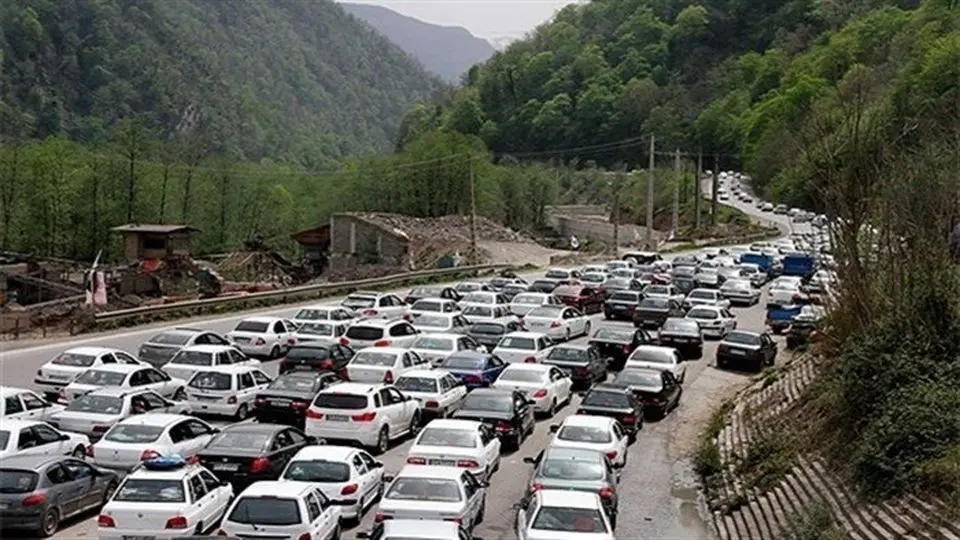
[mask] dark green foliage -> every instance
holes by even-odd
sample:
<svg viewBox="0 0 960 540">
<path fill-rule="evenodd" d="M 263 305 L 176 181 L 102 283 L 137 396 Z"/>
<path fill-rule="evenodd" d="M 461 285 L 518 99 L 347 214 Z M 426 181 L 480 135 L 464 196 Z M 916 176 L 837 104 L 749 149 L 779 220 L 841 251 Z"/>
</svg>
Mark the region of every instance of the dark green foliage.
<svg viewBox="0 0 960 540">
<path fill-rule="evenodd" d="M 158 137 L 167 138 L 198 134 L 210 142 L 203 149 L 257 161 L 265 157 L 293 162 L 313 169 L 328 168 L 349 155 L 389 149 L 402 117 L 416 101 L 427 98 L 440 84 L 395 46 L 328 0 L 302 2 L 261 0 L 10 0 L 0 3 L 0 45 L 3 65 L 0 71 L 1 135 L 40 138 L 61 134 L 80 141 L 101 141 L 121 118 L 137 118 Z"/>
</svg>

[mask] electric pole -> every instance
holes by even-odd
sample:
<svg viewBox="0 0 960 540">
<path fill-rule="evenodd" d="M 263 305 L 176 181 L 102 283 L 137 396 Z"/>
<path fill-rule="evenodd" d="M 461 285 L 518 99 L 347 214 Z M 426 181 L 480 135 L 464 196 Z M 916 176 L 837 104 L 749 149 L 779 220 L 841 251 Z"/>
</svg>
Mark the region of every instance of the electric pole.
<svg viewBox="0 0 960 540">
<path fill-rule="evenodd" d="M 677 234 L 679 223 L 680 188 L 682 180 L 680 154 L 678 147 L 675 151 L 674 167 L 675 171 L 675 181 L 672 218 L 672 232 L 674 236 Z"/>
<path fill-rule="evenodd" d="M 697 169 L 695 175 L 695 190 L 694 207 L 695 221 L 694 226 L 698 231 L 701 227 L 701 210 L 702 188 L 702 174 L 703 170 L 702 165 L 702 150 L 698 152 Z"/>
<path fill-rule="evenodd" d="M 655 193 L 654 194 L 655 172 L 655 135 L 651 134 L 650 150 L 647 192 L 647 196 L 646 219 L 645 223 L 646 229 L 645 233 L 647 249 L 653 249 L 655 246 L 653 242 L 654 201 Z"/>
<path fill-rule="evenodd" d="M 613 197 L 613 251 L 615 258 L 619 258 L 619 240 L 620 218 L 620 201 L 619 182 L 620 178 L 619 177 L 614 181 L 613 190 L 614 190 Z"/>
<path fill-rule="evenodd" d="M 475 262 L 478 251 L 477 248 L 476 221 L 476 202 L 475 181 L 475 177 L 473 161 L 472 155 L 469 160 L 469 172 L 470 194 L 470 218 L 469 222 L 470 232 L 471 254 L 471 265 Z"/>
<path fill-rule="evenodd" d="M 717 221 L 718 203 L 719 166 L 719 154 L 715 152 L 714 155 L 714 163 L 712 172 L 711 195 L 711 204 L 710 223 L 711 227 L 715 226 Z"/>
</svg>

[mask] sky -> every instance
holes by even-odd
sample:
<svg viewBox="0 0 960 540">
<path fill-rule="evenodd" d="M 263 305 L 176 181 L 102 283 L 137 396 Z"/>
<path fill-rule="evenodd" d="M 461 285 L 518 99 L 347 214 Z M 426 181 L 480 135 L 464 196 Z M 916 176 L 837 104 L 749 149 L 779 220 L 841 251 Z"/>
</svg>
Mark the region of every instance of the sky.
<svg viewBox="0 0 960 540">
<path fill-rule="evenodd" d="M 450 26 L 462 26 L 478 37 L 493 39 L 508 37 L 519 38 L 539 24 L 549 19 L 558 9 L 577 0 L 344 0 L 354 3 L 373 4 L 383 6 L 403 14 L 431 23 Z"/>
</svg>

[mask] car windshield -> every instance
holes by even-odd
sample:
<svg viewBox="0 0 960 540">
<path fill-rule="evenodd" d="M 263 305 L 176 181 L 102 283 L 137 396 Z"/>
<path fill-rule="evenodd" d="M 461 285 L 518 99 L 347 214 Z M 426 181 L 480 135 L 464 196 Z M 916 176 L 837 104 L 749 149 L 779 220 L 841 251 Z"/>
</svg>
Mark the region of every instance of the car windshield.
<svg viewBox="0 0 960 540">
<path fill-rule="evenodd" d="M 248 524 L 260 526 L 289 526 L 301 524 L 301 518 L 298 501 L 292 498 L 284 498 L 273 496 L 247 496 L 241 495 L 239 500 L 235 504 L 232 511 L 226 521 L 243 524 Z"/>
<path fill-rule="evenodd" d="M 488 411 L 502 413 L 509 413 L 513 412 L 512 395 L 502 395 L 480 394 L 473 392 L 468 394 L 461 407 L 462 410 Z"/>
<path fill-rule="evenodd" d="M 456 285 L 455 290 L 462 292 L 469 292 L 478 291 L 482 289 L 482 285 L 478 283 L 470 282 L 463 282 Z"/>
<path fill-rule="evenodd" d="M 298 328 L 297 333 L 305 335 L 323 336 L 330 337 L 334 336 L 334 325 L 330 323 L 307 323 Z"/>
<path fill-rule="evenodd" d="M 715 310 L 701 309 L 695 309 L 697 308 L 691 310 L 687 313 L 687 317 L 692 319 L 713 320 L 720 318 L 718 314 Z"/>
<path fill-rule="evenodd" d="M 259 333 L 265 333 L 268 331 L 269 323 L 260 321 L 242 321 L 235 327 L 234 331 L 240 332 Z"/>
<path fill-rule="evenodd" d="M 496 348 L 533 351 L 537 350 L 536 345 L 536 340 L 532 338 L 519 337 L 513 336 L 504 336 L 498 344 Z"/>
<path fill-rule="evenodd" d="M 157 440 L 163 432 L 165 427 L 161 426 L 130 424 L 117 424 L 106 433 L 104 437 L 105 440 L 114 442 L 135 444 L 152 442 Z"/>
<path fill-rule="evenodd" d="M 10 439 L 10 431 L 0 431 L 0 449 L 6 449 L 8 443 Z"/>
<path fill-rule="evenodd" d="M 397 362 L 398 358 L 397 354 L 390 353 L 375 352 L 364 350 L 357 353 L 350 361 L 350 365 L 387 367 L 393 367 Z"/>
<path fill-rule="evenodd" d="M 316 396 L 313 405 L 318 408 L 327 409 L 360 410 L 367 408 L 367 397 L 362 395 L 331 393 L 321 393 Z"/>
<path fill-rule="evenodd" d="M 662 286 L 655 286 L 651 285 L 644 290 L 645 294 L 650 295 L 655 295 L 666 296 L 670 294 L 669 288 Z"/>
<path fill-rule="evenodd" d="M 594 283 L 599 283 L 603 282 L 607 279 L 607 275 L 596 273 L 587 273 L 589 274 L 584 274 L 581 278 L 582 281 Z"/>
<path fill-rule="evenodd" d="M 325 309 L 306 308 L 298 311 L 293 318 L 296 320 L 308 321 L 319 320 L 325 320 L 330 318 L 329 310 Z"/>
<path fill-rule="evenodd" d="M 739 332 L 735 331 L 730 333 L 722 340 L 725 342 L 752 346 L 756 346 L 760 345 L 760 337 L 757 335 L 744 332 Z"/>
<path fill-rule="evenodd" d="M 544 300 L 543 296 L 537 295 L 519 294 L 513 298 L 512 302 L 517 304 L 534 305 L 539 305 L 543 304 Z"/>
<path fill-rule="evenodd" d="M 640 304 L 640 308 L 645 309 L 667 309 L 669 304 L 665 298 L 655 297 L 648 297 L 643 300 Z"/>
<path fill-rule="evenodd" d="M 347 338 L 366 341 L 373 341 L 381 339 L 383 335 L 383 329 L 379 327 L 358 325 L 349 327 L 345 335 Z"/>
<path fill-rule="evenodd" d="M 504 325 L 496 323 L 481 323 L 474 323 L 470 328 L 470 332 L 474 334 L 501 335 L 506 331 Z"/>
<path fill-rule="evenodd" d="M 20 494 L 29 493 L 34 490 L 38 482 L 39 477 L 37 473 L 31 471 L 12 469 L 0 469 L 0 494 Z"/>
<path fill-rule="evenodd" d="M 481 369 L 486 362 L 486 358 L 481 356 L 451 356 L 443 360 L 442 367 L 452 369 L 476 370 Z"/>
<path fill-rule="evenodd" d="M 438 392 L 437 380 L 432 378 L 409 376 L 401 376 L 396 383 L 396 387 L 402 391 L 409 392 L 430 393 L 434 393 Z"/>
<path fill-rule="evenodd" d="M 298 392 L 304 392 L 308 393 L 314 391 L 316 387 L 316 380 L 312 375 L 290 374 L 280 376 L 274 380 L 267 386 L 267 390 L 274 390 Z"/>
<path fill-rule="evenodd" d="M 670 332 L 684 332 L 695 333 L 699 332 L 699 325 L 694 321 L 673 318 L 675 319 L 667 319 L 661 328 L 661 332 L 665 331 Z"/>
<path fill-rule="evenodd" d="M 630 292 L 616 292 L 609 297 L 609 301 L 633 302 L 637 302 L 639 298 L 639 294 Z"/>
<path fill-rule="evenodd" d="M 69 412 L 77 412 L 98 414 L 117 415 L 121 413 L 123 408 L 123 400 L 119 397 L 87 394 L 78 397 L 69 403 L 65 410 Z"/>
<path fill-rule="evenodd" d="M 110 371 L 92 370 L 87 370 L 73 381 L 78 384 L 97 386 L 118 386 L 122 385 L 128 374 L 126 373 Z"/>
<path fill-rule="evenodd" d="M 603 340 L 608 340 L 620 342 L 631 342 L 633 339 L 635 331 L 622 330 L 608 327 L 599 329 L 593 336 L 594 339 Z"/>
<path fill-rule="evenodd" d="M 420 311 L 443 312 L 443 303 L 433 300 L 421 300 L 414 303 L 410 308 L 411 310 L 416 311 Z"/>
<path fill-rule="evenodd" d="M 477 305 L 469 305 L 463 311 L 464 316 L 478 316 L 489 317 L 493 316 L 493 308 L 489 306 Z"/>
<path fill-rule="evenodd" d="M 605 479 L 606 472 L 604 464 L 598 460 L 594 461 L 590 461 L 561 457 L 559 458 L 547 458 L 543 463 L 538 476 L 547 479 L 551 479 L 577 481 L 595 481 Z"/>
<path fill-rule="evenodd" d="M 543 306 L 532 309 L 526 316 L 528 318 L 536 318 L 557 319 L 561 318 L 563 308 L 559 306 Z"/>
<path fill-rule="evenodd" d="M 188 384 L 189 387 L 204 390 L 223 391 L 232 389 L 232 374 L 209 371 L 196 372 Z"/>
<path fill-rule="evenodd" d="M 460 429 L 434 428 L 426 427 L 415 445 L 422 446 L 447 447 L 468 448 L 474 448 L 478 446 L 475 431 Z"/>
<path fill-rule="evenodd" d="M 489 304 L 493 304 L 494 300 L 493 296 L 489 293 L 481 292 L 474 292 L 465 296 L 462 300 L 463 303 Z"/>
<path fill-rule="evenodd" d="M 452 325 L 452 321 L 450 317 L 441 315 L 427 315 L 425 314 L 418 317 L 414 320 L 414 326 L 419 327 L 442 328 L 447 328 Z"/>
<path fill-rule="evenodd" d="M 626 369 L 617 375 L 613 383 L 631 386 L 636 386 L 650 388 L 660 388 L 662 385 L 662 377 L 660 373 L 652 371 L 636 370 Z"/>
<path fill-rule="evenodd" d="M 416 339 L 410 348 L 437 351 L 451 351 L 455 349 L 455 344 L 453 339 L 447 338 L 428 336 L 421 336 Z"/>
<path fill-rule="evenodd" d="M 571 273 L 567 270 L 558 269 L 554 269 L 546 272 L 545 277 L 549 279 L 568 279 Z"/>
<path fill-rule="evenodd" d="M 498 378 L 498 381 L 525 382 L 534 383 L 543 382 L 545 378 L 545 371 L 526 369 L 513 369 L 509 368 L 505 369 Z"/>
<path fill-rule="evenodd" d="M 595 391 L 589 393 L 584 399 L 582 405 L 599 407 L 604 408 L 627 408 L 631 406 L 630 399 L 626 393 L 621 392 Z"/>
<path fill-rule="evenodd" d="M 288 350 L 285 357 L 289 360 L 321 360 L 329 358 L 329 351 L 326 347 L 308 346 L 294 346 Z"/>
<path fill-rule="evenodd" d="M 318 459 L 319 460 L 309 460 L 295 461 L 291 462 L 282 477 L 285 480 L 305 482 L 338 483 L 347 482 L 351 476 L 350 466 L 343 462 Z"/>
<path fill-rule="evenodd" d="M 558 439 L 564 441 L 594 443 L 608 443 L 612 442 L 612 435 L 608 429 L 590 426 L 566 425 L 561 428 L 557 436 Z"/>
<path fill-rule="evenodd" d="M 350 295 L 340 303 L 343 306 L 352 309 L 365 309 L 374 307 L 376 303 L 376 298 L 369 296 Z"/>
<path fill-rule="evenodd" d="M 436 478 L 408 477 L 401 477 L 394 480 L 384 498 L 394 500 L 415 500 L 437 502 L 460 502 L 462 498 L 459 484 L 455 480 Z"/>
<path fill-rule="evenodd" d="M 666 352 L 662 349 L 652 348 L 641 348 L 633 352 L 628 361 L 635 361 L 662 364 L 673 364 L 673 357 L 670 352 Z"/>
<path fill-rule="evenodd" d="M 711 291 L 692 291 L 689 295 L 690 298 L 694 299 L 715 300 L 715 294 Z"/>
<path fill-rule="evenodd" d="M 51 361 L 52 364 L 57 365 L 79 367 L 87 367 L 92 366 L 97 356 L 80 354 L 65 352 L 59 355 L 52 360 Z"/>
<path fill-rule="evenodd" d="M 548 360 L 569 361 L 584 362 L 588 361 L 588 354 L 587 350 L 578 348 L 562 346 L 553 349 L 547 356 Z"/>
<path fill-rule="evenodd" d="M 187 344 L 192 336 L 188 334 L 180 332 L 164 332 L 156 335 L 150 338 L 146 343 L 165 345 L 183 345 Z"/>
<path fill-rule="evenodd" d="M 122 484 L 113 497 L 113 501 L 122 502 L 149 503 L 179 503 L 186 502 L 185 492 L 183 486 L 183 482 L 179 479 L 151 479 L 129 478 Z"/>
<path fill-rule="evenodd" d="M 175 355 L 170 361 L 170 364 L 199 366 L 209 366 L 213 364 L 213 354 L 209 352 L 182 350 Z"/>
<path fill-rule="evenodd" d="M 244 431 L 235 431 L 227 430 L 218 434 L 207 444 L 205 448 L 210 449 L 215 449 L 228 452 L 233 449 L 252 450 L 263 450 L 269 442 L 271 437 L 269 433 Z"/>
</svg>

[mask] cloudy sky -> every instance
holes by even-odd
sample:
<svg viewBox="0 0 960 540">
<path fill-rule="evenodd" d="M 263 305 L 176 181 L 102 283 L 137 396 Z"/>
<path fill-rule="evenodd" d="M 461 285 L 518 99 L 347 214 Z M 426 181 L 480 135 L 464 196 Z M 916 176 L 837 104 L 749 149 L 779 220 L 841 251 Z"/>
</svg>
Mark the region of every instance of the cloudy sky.
<svg viewBox="0 0 960 540">
<path fill-rule="evenodd" d="M 528 31 L 548 19 L 561 7 L 577 0 L 344 0 L 349 2 L 381 5 L 403 14 L 431 23 L 452 26 L 463 26 L 477 36 L 489 39 L 508 37 L 521 37 Z"/>
</svg>

